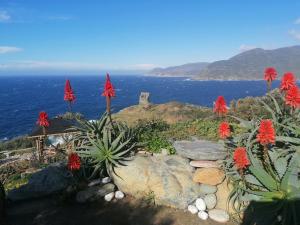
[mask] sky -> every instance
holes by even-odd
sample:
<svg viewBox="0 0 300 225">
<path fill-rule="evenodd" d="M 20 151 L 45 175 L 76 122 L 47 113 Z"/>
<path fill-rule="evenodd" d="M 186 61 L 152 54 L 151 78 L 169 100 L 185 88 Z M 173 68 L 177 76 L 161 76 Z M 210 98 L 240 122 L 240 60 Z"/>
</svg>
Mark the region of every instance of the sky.
<svg viewBox="0 0 300 225">
<path fill-rule="evenodd" d="M 15 74 L 97 74 L 105 71 L 123 74 L 136 73 L 142 73 L 155 67 L 162 67 L 178 65 L 194 62 L 210 62 L 229 58 L 244 51 L 258 47 L 266 49 L 272 49 L 300 44 L 300 1 L 284 0 L 178 0 L 33 0 L 0 0 L 0 75 Z"/>
</svg>

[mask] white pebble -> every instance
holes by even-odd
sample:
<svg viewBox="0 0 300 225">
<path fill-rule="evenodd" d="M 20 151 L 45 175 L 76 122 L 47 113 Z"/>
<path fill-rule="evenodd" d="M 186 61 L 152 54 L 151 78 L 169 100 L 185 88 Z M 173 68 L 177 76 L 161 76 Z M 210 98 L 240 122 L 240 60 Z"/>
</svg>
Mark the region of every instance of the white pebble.
<svg viewBox="0 0 300 225">
<path fill-rule="evenodd" d="M 200 211 L 199 210 L 198 217 L 203 220 L 207 220 L 208 218 L 208 213 L 204 211 Z"/>
<path fill-rule="evenodd" d="M 121 191 L 116 191 L 115 193 L 115 197 L 116 199 L 120 199 L 124 198 L 124 193 Z"/>
<path fill-rule="evenodd" d="M 94 186 L 100 184 L 101 184 L 101 179 L 94 179 L 96 180 L 92 180 L 88 185 L 89 187 Z"/>
<path fill-rule="evenodd" d="M 102 179 L 102 183 L 105 184 L 111 182 L 111 178 L 109 177 L 105 177 Z"/>
<path fill-rule="evenodd" d="M 115 193 L 113 192 L 110 193 L 105 195 L 104 197 L 105 201 L 110 202 L 114 197 Z"/>
<path fill-rule="evenodd" d="M 192 213 L 192 214 L 196 214 L 198 211 L 197 207 L 193 205 L 189 205 L 188 207 L 188 211 Z"/>
<path fill-rule="evenodd" d="M 202 198 L 198 198 L 195 203 L 195 204 L 199 211 L 203 211 L 206 210 L 206 205 L 203 199 Z"/>
</svg>

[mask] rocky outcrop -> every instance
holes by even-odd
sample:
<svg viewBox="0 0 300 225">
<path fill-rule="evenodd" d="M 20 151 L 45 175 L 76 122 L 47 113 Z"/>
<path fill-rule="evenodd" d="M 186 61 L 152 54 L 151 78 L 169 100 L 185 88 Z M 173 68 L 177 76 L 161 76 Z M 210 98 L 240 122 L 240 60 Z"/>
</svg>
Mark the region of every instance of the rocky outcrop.
<svg viewBox="0 0 300 225">
<path fill-rule="evenodd" d="M 60 192 L 64 190 L 69 186 L 73 184 L 74 180 L 71 173 L 67 169 L 66 165 L 57 163 L 55 163 L 40 171 L 39 171 L 31 176 L 28 183 L 20 187 L 21 188 L 11 190 L 8 194 L 7 198 L 13 201 L 30 199 L 31 198 L 36 198 L 41 197 Z"/>
<path fill-rule="evenodd" d="M 137 155 L 133 160 L 128 162 L 127 166 L 119 167 L 115 169 L 116 174 L 113 175 L 113 179 L 118 188 L 126 193 L 136 197 L 144 197 L 150 194 L 154 196 L 155 203 L 168 206 L 182 209 L 186 209 L 189 203 L 193 202 L 197 198 L 204 195 L 199 184 L 193 182 L 192 178 L 193 168 L 189 166 L 189 161 L 179 156 L 146 156 Z"/>
</svg>

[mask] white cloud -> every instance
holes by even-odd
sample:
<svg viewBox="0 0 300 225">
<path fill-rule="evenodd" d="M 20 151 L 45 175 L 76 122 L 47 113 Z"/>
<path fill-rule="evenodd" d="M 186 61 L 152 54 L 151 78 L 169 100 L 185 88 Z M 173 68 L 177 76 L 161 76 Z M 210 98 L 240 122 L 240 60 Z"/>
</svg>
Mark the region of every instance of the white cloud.
<svg viewBox="0 0 300 225">
<path fill-rule="evenodd" d="M 300 31 L 292 30 L 290 30 L 289 33 L 294 39 L 300 40 Z"/>
<path fill-rule="evenodd" d="M 26 60 L 24 61 L 17 61 L 0 64 L 0 71 L 79 71 L 77 72 L 84 71 L 104 71 L 102 70 L 109 71 L 140 71 L 149 70 L 157 66 L 153 64 L 139 64 L 124 66 L 111 66 L 107 65 L 105 66 L 100 64 L 94 63 L 88 63 L 76 62 L 68 61 L 70 62 L 47 61 Z"/>
<path fill-rule="evenodd" d="M 73 62 L 63 62 L 43 61 L 28 60 L 26 61 L 20 61 L 12 62 L 0 65 L 0 68 L 10 70 L 10 69 L 19 70 L 70 70 L 96 70 L 103 69 L 102 65 L 96 64 L 87 63 Z"/>
<path fill-rule="evenodd" d="M 23 49 L 21 48 L 9 46 L 0 46 L 0 54 L 12 53 L 17 52 L 23 51 Z"/>
<path fill-rule="evenodd" d="M 257 46 L 243 44 L 241 46 L 240 44 L 239 51 L 242 52 L 243 52 L 257 48 Z"/>
<path fill-rule="evenodd" d="M 294 24 L 298 24 L 296 25 L 300 24 L 300 18 L 299 18 L 295 20 Z"/>
<path fill-rule="evenodd" d="M 6 12 L 8 11 L 1 11 L 0 9 L 0 22 L 8 22 L 11 18 L 11 16 Z"/>
</svg>

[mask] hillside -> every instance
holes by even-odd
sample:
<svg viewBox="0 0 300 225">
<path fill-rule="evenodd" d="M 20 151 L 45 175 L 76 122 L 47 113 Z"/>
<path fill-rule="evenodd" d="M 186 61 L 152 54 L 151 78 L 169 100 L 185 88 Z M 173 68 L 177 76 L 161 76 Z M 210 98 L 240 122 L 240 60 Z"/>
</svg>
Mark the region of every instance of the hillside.
<svg viewBox="0 0 300 225">
<path fill-rule="evenodd" d="M 296 74 L 300 74 L 300 46 L 290 46 L 292 47 L 287 47 L 270 50 L 266 50 L 259 48 L 253 49 L 239 54 L 232 57 L 227 60 L 223 60 L 210 63 L 202 63 L 204 62 L 186 64 L 178 66 L 163 68 L 155 68 L 147 74 L 163 76 L 191 76 L 195 79 L 208 80 L 255 80 L 263 78 L 263 72 L 266 67 L 275 67 L 280 75 L 287 71 L 291 71 Z"/>
<path fill-rule="evenodd" d="M 148 75 L 165 76 L 194 76 L 198 74 L 199 74 L 200 71 L 206 67 L 209 63 L 205 62 L 201 62 L 197 63 L 190 63 L 178 66 L 169 67 L 165 68 L 156 68 L 148 72 Z"/>
<path fill-rule="evenodd" d="M 208 66 L 197 74 L 196 79 L 221 79 L 228 80 L 233 79 L 237 80 L 238 79 L 243 80 L 262 79 L 263 75 L 262 75 L 265 68 L 270 66 L 275 67 L 280 75 L 287 71 L 292 71 L 296 74 L 300 74 L 300 46 L 291 46 L 293 47 L 288 47 L 271 50 L 266 50 L 258 48 L 244 52 L 233 57 L 227 60 L 217 61 L 208 65 Z"/>
</svg>

